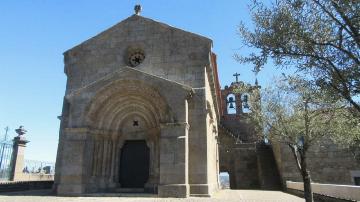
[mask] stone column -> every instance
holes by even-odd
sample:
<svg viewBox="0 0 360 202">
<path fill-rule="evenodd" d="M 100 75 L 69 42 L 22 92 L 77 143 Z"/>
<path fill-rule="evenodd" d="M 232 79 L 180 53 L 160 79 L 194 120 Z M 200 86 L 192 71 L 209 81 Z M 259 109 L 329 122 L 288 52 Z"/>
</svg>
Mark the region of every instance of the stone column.
<svg viewBox="0 0 360 202">
<path fill-rule="evenodd" d="M 162 124 L 161 128 L 160 145 L 160 184 L 158 188 L 158 195 L 161 197 L 189 197 L 188 170 L 188 134 L 189 126 L 186 122 L 184 123 L 174 123 Z"/>
<path fill-rule="evenodd" d="M 23 127 L 24 126 L 20 126 L 19 129 L 14 130 L 18 133 L 18 136 L 14 138 L 13 143 L 14 141 L 13 148 L 12 156 L 11 173 L 10 180 L 13 181 L 19 181 L 24 180 L 24 176 L 23 172 L 24 166 L 24 153 L 26 145 L 29 141 L 27 141 L 23 135 L 27 132 L 26 131 Z"/>
</svg>

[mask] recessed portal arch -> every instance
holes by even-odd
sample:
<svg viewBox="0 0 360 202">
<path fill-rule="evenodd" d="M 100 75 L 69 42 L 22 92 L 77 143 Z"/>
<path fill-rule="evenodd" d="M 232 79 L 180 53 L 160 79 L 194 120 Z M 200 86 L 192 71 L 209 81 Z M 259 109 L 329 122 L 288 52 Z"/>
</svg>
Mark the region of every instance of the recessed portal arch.
<svg viewBox="0 0 360 202">
<path fill-rule="evenodd" d="M 155 88 L 138 81 L 132 80 L 122 80 L 111 83 L 99 90 L 93 98 L 88 107 L 86 118 L 86 123 L 93 132 L 94 139 L 93 156 L 92 178 L 95 181 L 104 181 L 107 183 L 100 183 L 96 185 L 100 189 L 131 187 L 135 187 L 139 188 L 139 183 L 131 184 L 125 176 L 139 175 L 147 179 L 144 185 L 144 189 L 155 190 L 159 182 L 159 147 L 160 123 L 165 123 L 172 122 L 174 117 L 166 101 Z M 129 168 L 136 165 L 142 163 L 129 154 L 129 152 L 143 156 L 149 155 L 148 174 L 144 173 L 144 170 L 137 167 Z M 129 165 L 122 165 L 124 162 Z M 135 175 L 134 172 L 140 171 Z M 96 132 L 101 130 L 101 133 Z"/>
</svg>

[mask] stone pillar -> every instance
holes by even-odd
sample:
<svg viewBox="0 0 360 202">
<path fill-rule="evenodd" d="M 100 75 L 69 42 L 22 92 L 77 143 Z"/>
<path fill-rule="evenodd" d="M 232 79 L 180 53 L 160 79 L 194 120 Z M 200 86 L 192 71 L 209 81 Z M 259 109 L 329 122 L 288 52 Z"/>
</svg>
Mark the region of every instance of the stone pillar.
<svg viewBox="0 0 360 202">
<path fill-rule="evenodd" d="M 27 141 L 22 135 L 18 135 L 20 136 L 15 137 L 13 141 L 14 141 L 13 147 L 12 158 L 11 171 L 11 175 L 10 180 L 13 181 L 19 181 L 24 180 L 24 176 L 23 172 L 24 166 L 24 153 L 26 145 L 29 141 Z"/>
<path fill-rule="evenodd" d="M 160 184 L 158 188 L 158 195 L 161 197 L 189 197 L 188 170 L 188 134 L 189 126 L 186 122 L 184 123 L 174 123 L 162 124 L 161 128 L 160 143 Z"/>
<path fill-rule="evenodd" d="M 61 135 L 63 139 L 60 146 L 63 147 L 60 154 L 61 156 L 60 168 L 56 172 L 58 176 L 57 189 L 56 191 L 58 195 L 69 196 L 78 196 L 85 193 L 86 187 L 91 175 L 91 171 L 92 159 L 90 158 L 92 150 L 88 150 L 88 145 L 87 140 L 92 138 L 91 134 L 88 130 L 88 128 L 64 128 Z"/>
</svg>

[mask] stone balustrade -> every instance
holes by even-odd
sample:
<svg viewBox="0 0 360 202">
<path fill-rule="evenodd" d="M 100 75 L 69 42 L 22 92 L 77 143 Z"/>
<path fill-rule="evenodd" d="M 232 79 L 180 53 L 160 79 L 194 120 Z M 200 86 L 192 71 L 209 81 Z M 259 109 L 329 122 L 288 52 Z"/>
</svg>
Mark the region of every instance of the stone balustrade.
<svg viewBox="0 0 360 202">
<path fill-rule="evenodd" d="M 54 179 L 54 174 L 50 174 L 34 173 L 22 173 L 22 174 L 18 176 L 16 180 L 13 181 L 53 181 Z"/>
</svg>

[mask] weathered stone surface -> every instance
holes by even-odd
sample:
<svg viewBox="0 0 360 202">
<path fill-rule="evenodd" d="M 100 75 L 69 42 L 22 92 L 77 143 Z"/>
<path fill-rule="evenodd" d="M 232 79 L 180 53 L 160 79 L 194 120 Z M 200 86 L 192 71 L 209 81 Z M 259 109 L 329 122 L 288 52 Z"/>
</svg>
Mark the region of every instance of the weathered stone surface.
<svg viewBox="0 0 360 202">
<path fill-rule="evenodd" d="M 270 146 L 259 143 L 259 134 L 256 134 L 249 115 L 246 111 L 245 104 L 250 105 L 244 99 L 244 95 L 248 95 L 248 100 L 257 101 L 259 97 L 259 85 L 251 86 L 238 81 L 233 83 L 221 91 L 222 107 L 221 127 L 219 127 L 219 135 L 220 171 L 229 173 L 230 188 L 235 189 L 259 189 L 280 190 L 280 179 L 275 160 Z M 257 107 L 257 105 L 253 102 L 251 107 Z M 234 108 L 230 108 L 230 102 Z M 231 96 L 233 100 L 229 100 Z M 233 113 L 230 113 L 232 109 Z"/>
<path fill-rule="evenodd" d="M 19 135 L 13 139 L 14 145 L 13 143 L 12 159 L 11 170 L 11 174 L 10 179 L 13 181 L 20 181 L 26 179 L 26 175 L 27 174 L 23 173 L 24 165 L 24 156 L 26 144 L 30 141 L 28 141 L 22 136 L 24 135 Z"/>
<path fill-rule="evenodd" d="M 360 161 L 354 157 L 352 153 L 348 149 L 343 149 L 324 137 L 323 140 L 311 146 L 307 155 L 307 161 L 312 181 L 317 183 L 332 184 L 355 185 L 354 178 L 356 177 L 360 177 Z M 288 145 L 274 143 L 274 152 L 280 172 L 283 184 L 285 185 L 287 180 L 294 181 L 302 181 L 301 175 L 297 171 L 295 160 Z"/>
<path fill-rule="evenodd" d="M 298 171 L 293 154 L 288 146 L 274 142 L 261 150 L 262 145 L 255 142 L 259 136 L 255 133 L 252 125 L 248 118 L 248 114 L 244 112 L 243 105 L 244 100 L 242 96 L 248 94 L 248 100 L 256 101 L 259 97 L 258 85 L 253 86 L 245 84 L 242 82 L 233 82 L 230 86 L 226 86 L 221 92 L 223 114 L 221 117 L 221 125 L 219 131 L 220 169 L 223 172 L 228 172 L 230 176 L 230 187 L 234 189 L 255 189 L 275 189 L 286 188 L 285 183 L 287 180 L 298 181 L 302 181 L 301 175 Z M 348 149 L 342 149 L 325 137 L 313 145 L 309 150 L 307 154 L 307 162 L 313 182 L 323 183 L 355 185 L 355 177 L 360 177 L 360 162 Z M 232 95 L 232 103 L 235 109 L 233 114 L 228 112 L 230 104 L 229 95 Z M 255 102 L 252 107 L 257 107 Z"/>
<path fill-rule="evenodd" d="M 65 71 L 68 78 L 63 107 L 54 187 L 59 195 L 78 195 L 97 192 L 114 192 L 123 187 L 119 176 L 121 171 L 122 147 L 128 141 L 144 140 L 149 151 L 149 180 L 141 187 L 147 190 L 158 191 L 159 196 L 168 197 L 186 197 L 190 195 L 198 195 L 211 196 L 218 188 L 218 174 L 217 129 L 217 123 L 219 118 L 216 86 L 219 86 L 215 71 L 215 66 L 211 49 L 212 43 L 210 39 L 169 26 L 134 14 L 118 24 L 64 53 Z M 128 62 L 132 59 L 138 61 Z"/>
</svg>

